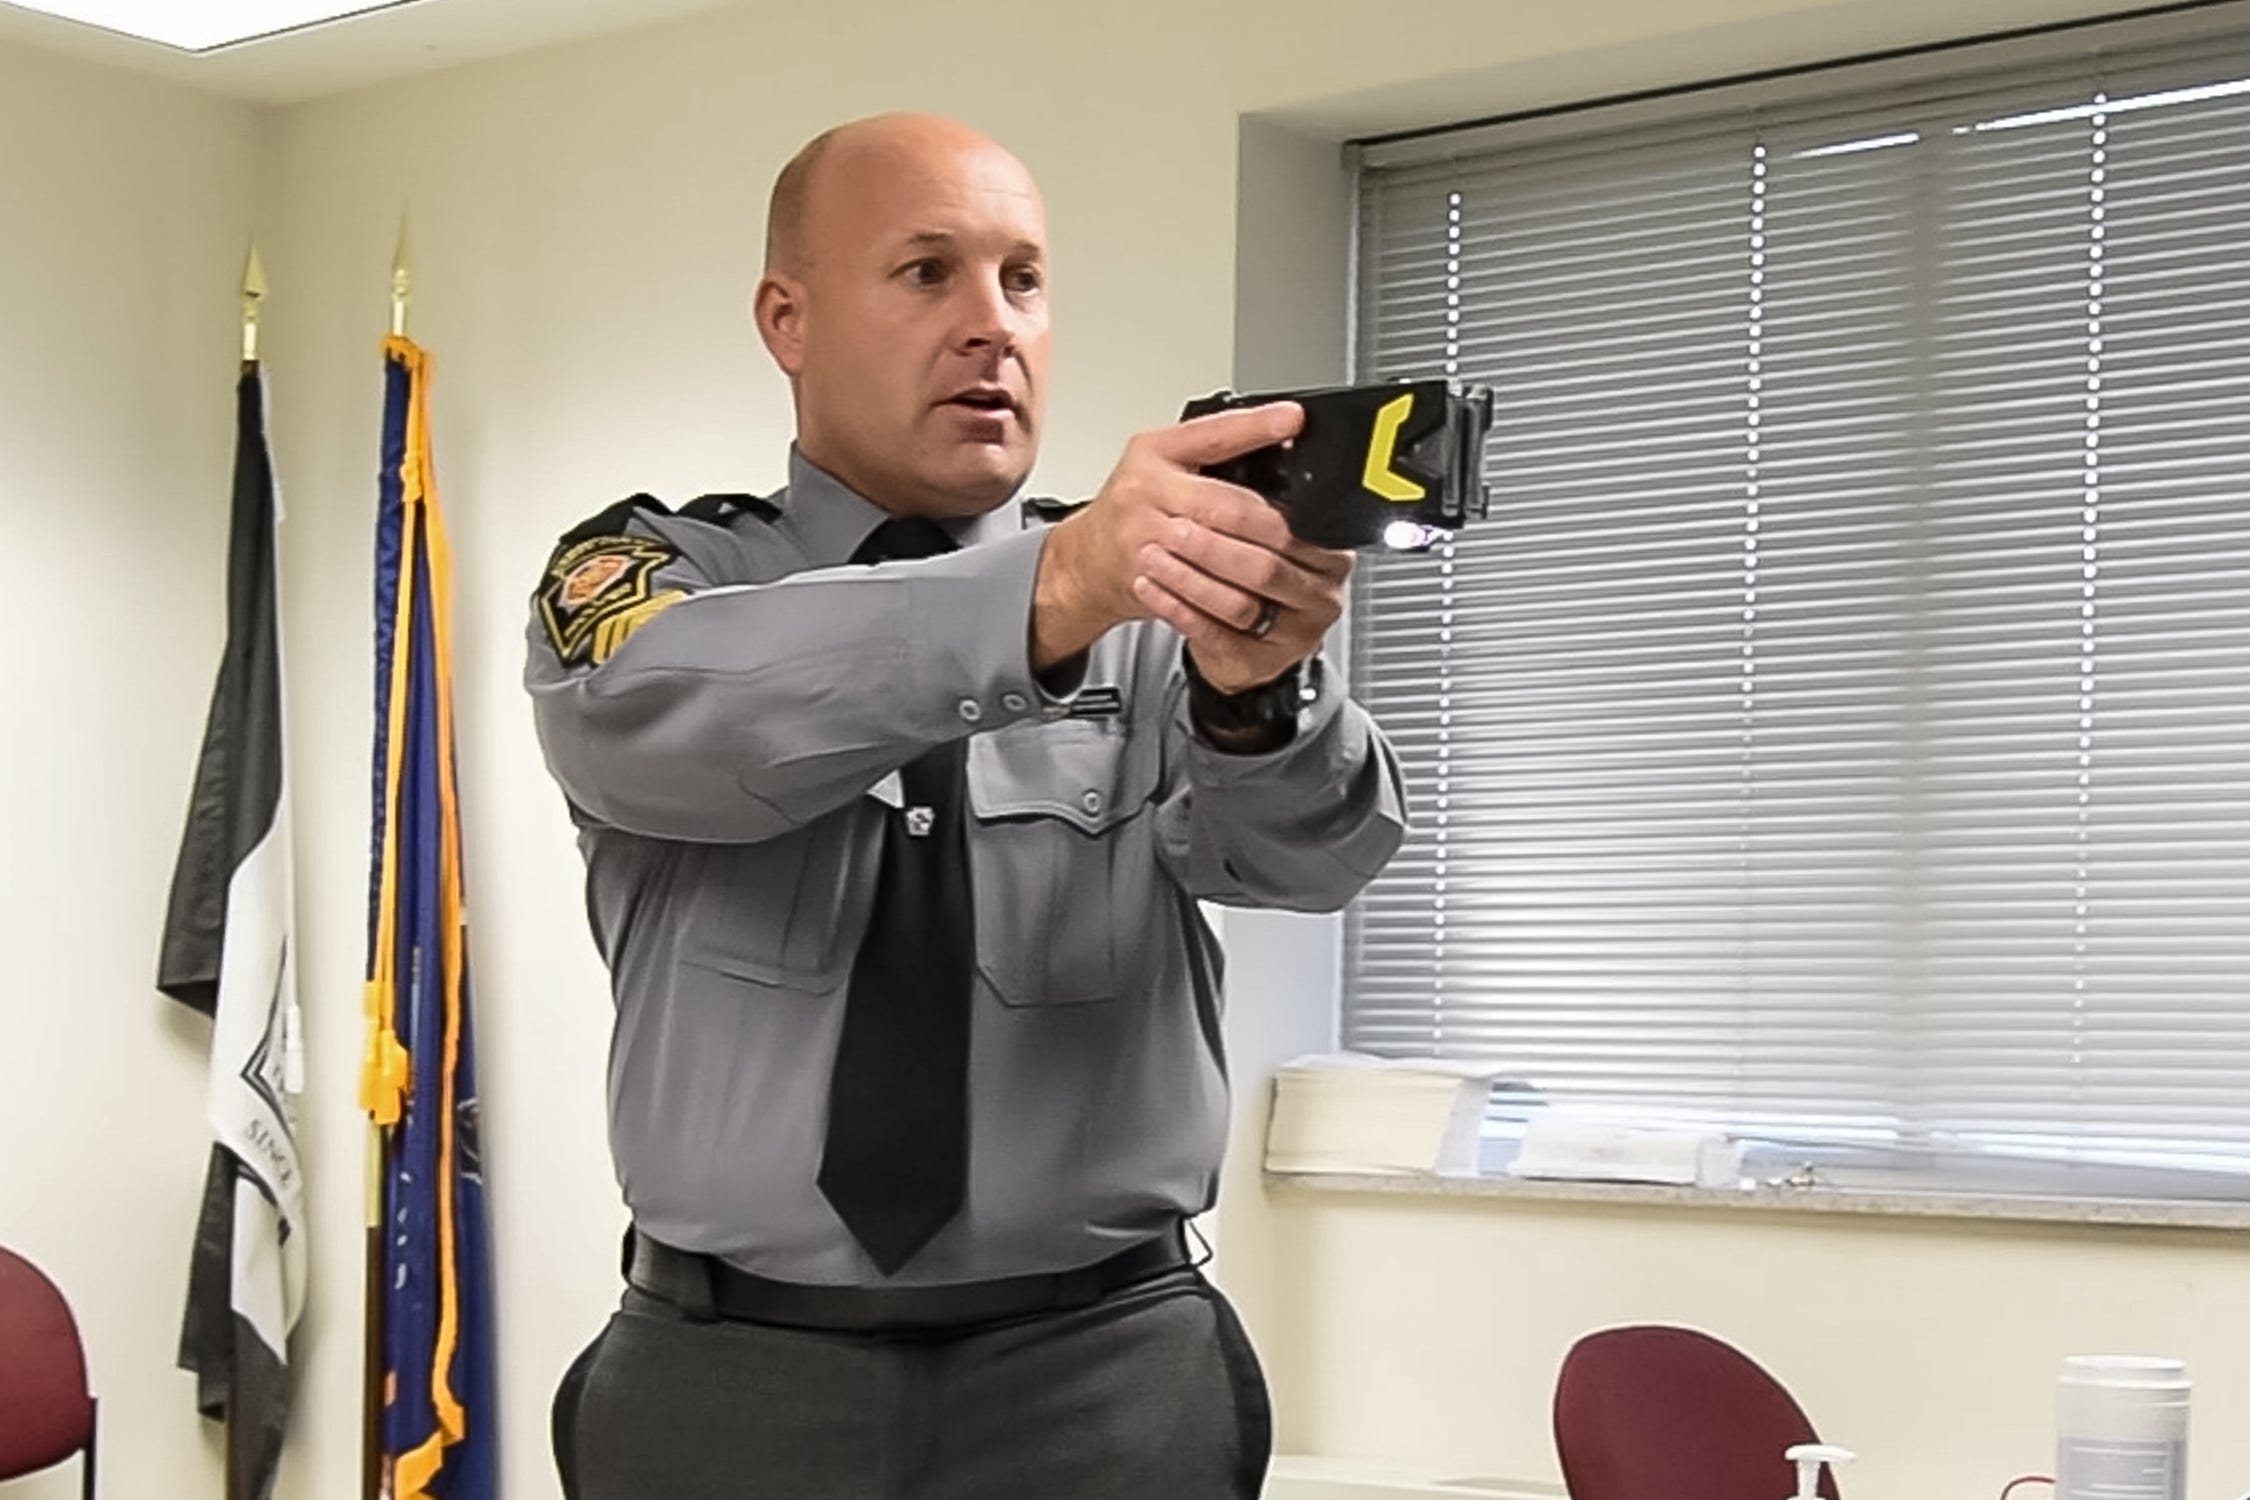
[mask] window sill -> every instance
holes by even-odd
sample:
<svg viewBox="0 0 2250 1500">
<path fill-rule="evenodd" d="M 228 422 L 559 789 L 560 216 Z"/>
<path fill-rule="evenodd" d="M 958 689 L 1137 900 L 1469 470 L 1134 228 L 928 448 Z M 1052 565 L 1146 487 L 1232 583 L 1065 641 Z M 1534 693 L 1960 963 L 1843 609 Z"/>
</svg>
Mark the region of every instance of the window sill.
<svg viewBox="0 0 2250 1500">
<path fill-rule="evenodd" d="M 2100 1225 L 2149 1228 L 2250 1229 L 2250 1203 L 2163 1199 L 2089 1199 L 1989 1192 L 1887 1191 L 1830 1186 L 1801 1187 L 1754 1182 L 1737 1189 L 1591 1181 L 1567 1181 L 1505 1177 L 1330 1172 L 1296 1173 L 1266 1171 L 1267 1186 L 1295 1192 L 1384 1195 L 1507 1203 L 1577 1203 L 1616 1206 L 1671 1205 L 1693 1208 Z"/>
<path fill-rule="evenodd" d="M 1551 1481 L 1511 1479 L 1478 1475 L 1455 1476 L 1424 1466 L 1399 1466 L 1307 1455 L 1276 1454 L 1270 1463 L 1265 1494 L 1272 1500 L 1407 1500 L 1411 1497 L 1428 1497 L 1432 1500 L 1568 1500 L 1562 1485 Z"/>
</svg>

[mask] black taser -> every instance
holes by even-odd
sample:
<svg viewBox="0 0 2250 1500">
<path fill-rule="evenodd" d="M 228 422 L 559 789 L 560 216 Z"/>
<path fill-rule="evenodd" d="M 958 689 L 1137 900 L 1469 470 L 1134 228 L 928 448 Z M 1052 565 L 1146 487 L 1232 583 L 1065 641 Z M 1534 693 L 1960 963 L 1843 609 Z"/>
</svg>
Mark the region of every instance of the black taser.
<svg viewBox="0 0 2250 1500">
<path fill-rule="evenodd" d="M 1493 412 L 1492 390 L 1483 386 L 1458 389 L 1443 379 L 1249 395 L 1223 392 L 1188 402 L 1182 419 L 1281 401 L 1294 401 L 1304 407 L 1304 426 L 1298 437 L 1207 468 L 1203 472 L 1259 493 L 1285 513 L 1294 535 L 1315 545 L 1342 550 L 1382 546 L 1397 550 L 1423 550 L 1488 512 L 1489 494 L 1483 479 L 1483 454 Z"/>
</svg>

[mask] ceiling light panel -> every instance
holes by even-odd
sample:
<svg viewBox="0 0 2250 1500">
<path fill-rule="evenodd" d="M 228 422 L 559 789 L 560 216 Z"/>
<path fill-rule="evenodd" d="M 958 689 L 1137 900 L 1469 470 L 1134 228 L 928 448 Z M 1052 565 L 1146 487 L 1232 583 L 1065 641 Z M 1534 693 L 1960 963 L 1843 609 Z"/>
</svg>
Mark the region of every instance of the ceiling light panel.
<svg viewBox="0 0 2250 1500">
<path fill-rule="evenodd" d="M 411 4 L 413 0 L 234 0 L 4 0 L 7 7 L 37 12 L 191 52 L 204 52 L 348 17 Z"/>
</svg>

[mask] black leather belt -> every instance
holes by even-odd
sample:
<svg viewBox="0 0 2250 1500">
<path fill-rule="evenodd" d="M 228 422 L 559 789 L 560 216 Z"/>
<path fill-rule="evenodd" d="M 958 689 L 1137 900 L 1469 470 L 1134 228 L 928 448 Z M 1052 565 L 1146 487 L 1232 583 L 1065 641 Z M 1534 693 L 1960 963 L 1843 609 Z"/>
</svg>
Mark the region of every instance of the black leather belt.
<svg viewBox="0 0 2250 1500">
<path fill-rule="evenodd" d="M 1066 1272 L 927 1286 L 824 1286 L 777 1281 L 746 1272 L 717 1257 L 676 1249 L 634 1231 L 629 1236 L 627 1279 L 632 1286 L 670 1304 L 691 1320 L 728 1319 L 823 1331 L 874 1332 L 959 1328 L 1091 1305 L 1114 1291 L 1191 1264 L 1182 1230 L 1176 1229 L 1084 1267 Z"/>
</svg>

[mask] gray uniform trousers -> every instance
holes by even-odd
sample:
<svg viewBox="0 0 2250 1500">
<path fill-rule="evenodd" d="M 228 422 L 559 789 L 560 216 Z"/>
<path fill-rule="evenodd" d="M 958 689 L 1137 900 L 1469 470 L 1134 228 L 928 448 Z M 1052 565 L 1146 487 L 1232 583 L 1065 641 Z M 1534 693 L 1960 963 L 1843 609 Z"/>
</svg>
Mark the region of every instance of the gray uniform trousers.
<svg viewBox="0 0 2250 1500">
<path fill-rule="evenodd" d="M 1120 1289 L 1089 1306 L 961 1330 L 891 1334 L 818 1332 L 737 1321 L 696 1321 L 637 1288 L 566 1375 L 554 1407 L 555 1448 L 568 1500 L 1253 1500 L 1261 1491 L 1271 1448 L 1270 1410 L 1262 1370 L 1232 1307 L 1196 1268 L 1184 1267 Z"/>
</svg>

